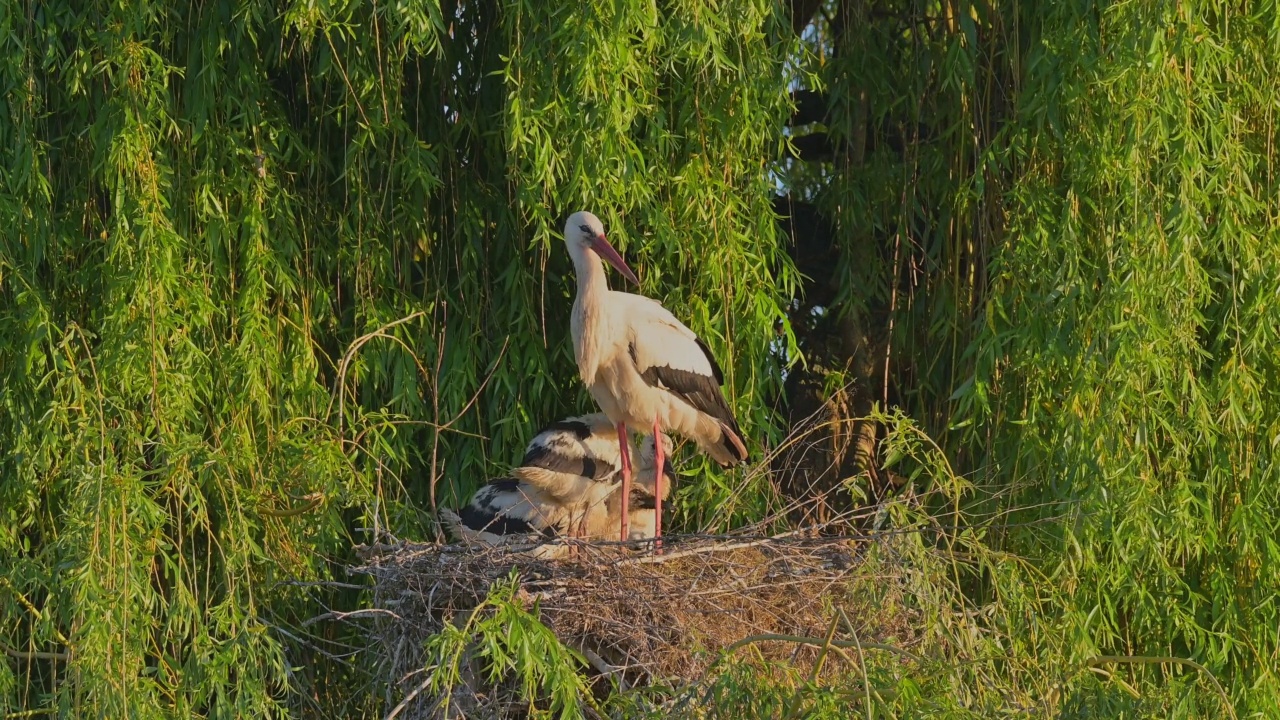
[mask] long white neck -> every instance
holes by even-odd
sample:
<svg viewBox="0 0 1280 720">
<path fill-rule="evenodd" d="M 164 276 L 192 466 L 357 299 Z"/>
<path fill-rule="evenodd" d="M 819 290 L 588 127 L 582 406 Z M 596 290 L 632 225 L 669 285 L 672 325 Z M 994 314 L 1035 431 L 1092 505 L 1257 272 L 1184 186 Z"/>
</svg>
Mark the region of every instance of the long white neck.
<svg viewBox="0 0 1280 720">
<path fill-rule="evenodd" d="M 589 386 L 594 384 L 597 370 L 602 357 L 602 350 L 609 331 L 608 317 L 605 311 L 605 304 L 609 290 L 602 262 L 597 254 L 585 249 L 573 254 L 577 280 L 577 296 L 575 300 L 571 324 L 577 363 L 584 382 Z"/>
<path fill-rule="evenodd" d="M 602 302 L 609 289 L 601 258 L 593 251 L 584 250 L 574 259 L 577 278 L 578 296 L 580 300 L 589 297 L 598 302 Z"/>
</svg>

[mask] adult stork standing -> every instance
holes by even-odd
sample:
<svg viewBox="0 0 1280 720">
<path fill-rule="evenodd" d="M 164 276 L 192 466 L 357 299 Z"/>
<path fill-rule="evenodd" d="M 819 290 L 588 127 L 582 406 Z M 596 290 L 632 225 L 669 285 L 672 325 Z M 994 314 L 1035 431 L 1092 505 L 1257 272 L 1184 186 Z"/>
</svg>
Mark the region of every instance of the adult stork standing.
<svg viewBox="0 0 1280 720">
<path fill-rule="evenodd" d="M 602 259 L 637 286 L 638 279 L 606 239 L 601 221 L 593 213 L 582 211 L 569 216 L 564 232 L 565 242 L 576 271 L 577 293 L 571 316 L 571 331 L 577 364 L 585 386 L 608 418 L 617 424 L 621 458 L 622 486 L 621 539 L 627 540 L 631 473 L 626 426 L 641 430 L 651 427 L 654 436 L 667 429 L 688 437 L 720 464 L 728 468 L 748 459 L 744 439 L 722 392 L 723 373 L 706 344 L 658 302 L 639 295 L 609 290 Z M 655 537 L 661 537 L 661 493 L 657 493 Z M 663 476 L 664 451 L 659 445 L 656 460 L 659 480 Z"/>
</svg>

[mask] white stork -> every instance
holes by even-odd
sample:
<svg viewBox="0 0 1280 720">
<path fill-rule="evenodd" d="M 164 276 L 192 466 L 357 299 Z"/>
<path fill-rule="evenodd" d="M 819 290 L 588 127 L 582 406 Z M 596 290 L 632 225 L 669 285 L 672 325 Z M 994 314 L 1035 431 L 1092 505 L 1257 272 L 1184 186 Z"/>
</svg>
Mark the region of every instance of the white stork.
<svg viewBox="0 0 1280 720">
<path fill-rule="evenodd" d="M 617 482 L 600 482 L 611 490 L 595 503 L 588 503 L 580 496 L 554 497 L 547 487 L 511 477 L 492 480 L 477 491 L 468 504 L 455 513 L 447 509 L 441 510 L 441 517 L 453 536 L 465 542 L 491 545 L 545 540 L 574 535 L 587 539 L 603 539 L 620 523 L 623 507 Z M 630 495 L 629 519 L 633 529 L 628 538 L 634 540 L 654 537 L 656 505 L 654 476 L 656 449 L 651 437 L 645 439 L 638 451 L 640 477 Z M 540 545 L 533 554 L 546 558 L 561 557 L 567 549 L 562 545 Z M 669 493 L 675 475 L 666 467 L 667 481 L 662 484 L 664 494 Z M 618 446 L 608 443 L 608 454 L 618 461 Z M 556 425 L 569 424 L 576 419 L 552 426 L 538 435 L 556 434 Z M 529 468 L 523 466 L 513 471 L 512 475 L 524 475 Z M 588 486 L 588 494 L 594 494 L 597 488 Z"/>
<path fill-rule="evenodd" d="M 541 430 L 529 443 L 519 467 L 512 470 L 512 476 L 542 490 L 560 502 L 586 502 L 592 505 L 599 503 L 611 492 L 618 481 L 618 472 L 621 466 L 617 429 L 602 412 L 564 419 L 551 424 Z M 665 447 L 671 447 L 669 437 Z"/>
<path fill-rule="evenodd" d="M 520 465 L 511 472 L 513 477 L 538 489 L 555 502 L 582 507 L 596 507 L 616 489 L 621 464 L 619 435 L 616 428 L 605 414 L 595 413 L 570 418 L 553 423 L 539 432 L 530 442 Z M 656 450 L 651 437 L 645 439 L 641 452 L 653 466 Z M 663 441 L 662 454 L 669 455 L 673 444 L 668 436 L 661 434 Z M 569 528 L 569 535 L 582 535 L 581 528 Z M 585 522 L 589 513 L 581 511 L 576 516 Z"/>
<path fill-rule="evenodd" d="M 625 439 L 628 424 L 641 432 L 650 427 L 655 435 L 666 429 L 690 438 L 725 468 L 747 460 L 745 441 L 722 392 L 723 373 L 705 343 L 658 302 L 642 296 L 608 289 L 602 258 L 637 286 L 639 281 L 605 237 L 603 225 L 593 213 L 582 211 L 569 216 L 564 233 L 566 245 L 576 271 L 578 289 L 571 316 L 571 331 L 578 368 L 588 390 L 610 420 L 617 424 L 622 466 L 621 538 L 627 539 L 628 503 L 631 469 Z M 655 538 L 661 535 L 661 499 L 664 493 L 657 492 Z M 661 469 L 665 453 L 659 448 L 655 462 Z"/>
</svg>

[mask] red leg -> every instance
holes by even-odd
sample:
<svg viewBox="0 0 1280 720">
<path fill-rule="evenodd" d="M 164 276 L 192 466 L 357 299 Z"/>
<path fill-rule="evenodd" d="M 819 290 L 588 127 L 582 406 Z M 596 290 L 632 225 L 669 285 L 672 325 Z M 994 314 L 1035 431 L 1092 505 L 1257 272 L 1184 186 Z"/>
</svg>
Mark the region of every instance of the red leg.
<svg viewBox="0 0 1280 720">
<path fill-rule="evenodd" d="M 618 423 L 617 430 L 620 446 L 620 456 L 622 467 L 621 505 L 620 538 L 623 543 L 629 539 L 629 498 L 631 478 L 631 465 L 629 455 L 629 444 L 625 423 Z"/>
<path fill-rule="evenodd" d="M 662 554 L 661 534 L 662 524 L 662 503 L 663 499 L 662 486 L 664 478 L 664 451 L 660 427 L 656 418 L 653 427 L 653 435 L 655 442 L 655 473 L 654 484 L 655 504 L 654 547 L 657 554 Z"/>
</svg>

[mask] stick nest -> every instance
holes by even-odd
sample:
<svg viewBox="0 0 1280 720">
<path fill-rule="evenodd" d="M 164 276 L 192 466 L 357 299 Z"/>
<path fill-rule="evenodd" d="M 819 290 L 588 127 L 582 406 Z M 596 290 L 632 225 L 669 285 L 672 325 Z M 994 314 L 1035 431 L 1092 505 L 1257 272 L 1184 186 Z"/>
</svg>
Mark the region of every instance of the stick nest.
<svg viewBox="0 0 1280 720">
<path fill-rule="evenodd" d="M 579 543 L 569 560 L 538 560 L 517 549 L 417 543 L 366 546 L 357 550 L 366 564 L 354 570 L 374 578 L 376 607 L 381 608 L 380 639 L 391 655 L 389 670 L 397 680 L 422 668 L 419 654 L 426 636 L 439 632 L 445 622 L 459 622 L 486 597 L 492 585 L 516 573 L 526 608 L 538 607 L 540 620 L 554 631 L 564 644 L 581 652 L 601 673 L 615 675 L 624 685 L 698 677 L 721 649 L 747 636 L 774 633 L 822 636 L 830 622 L 832 606 L 847 603 L 851 577 L 860 563 L 858 546 L 853 540 L 792 534 L 782 537 L 750 539 L 696 536 L 665 536 L 663 555 L 624 549 L 616 545 Z M 794 658 L 796 647 L 776 643 L 760 647 L 767 657 Z"/>
</svg>

